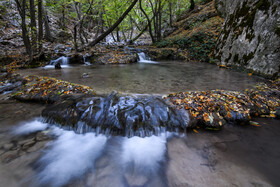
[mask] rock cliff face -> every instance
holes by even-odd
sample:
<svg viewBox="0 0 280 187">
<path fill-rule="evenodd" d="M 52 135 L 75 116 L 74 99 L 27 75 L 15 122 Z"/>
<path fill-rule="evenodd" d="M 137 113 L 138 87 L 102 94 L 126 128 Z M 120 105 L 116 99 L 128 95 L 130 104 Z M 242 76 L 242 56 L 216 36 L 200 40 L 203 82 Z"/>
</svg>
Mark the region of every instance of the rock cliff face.
<svg viewBox="0 0 280 187">
<path fill-rule="evenodd" d="M 214 54 L 218 64 L 222 65 L 238 67 L 244 68 L 258 74 L 261 74 L 268 77 L 279 77 L 280 59 L 280 1 L 278 0 L 216 0 L 215 5 L 220 15 L 224 17 L 225 21 L 220 35 L 217 44 Z"/>
</svg>

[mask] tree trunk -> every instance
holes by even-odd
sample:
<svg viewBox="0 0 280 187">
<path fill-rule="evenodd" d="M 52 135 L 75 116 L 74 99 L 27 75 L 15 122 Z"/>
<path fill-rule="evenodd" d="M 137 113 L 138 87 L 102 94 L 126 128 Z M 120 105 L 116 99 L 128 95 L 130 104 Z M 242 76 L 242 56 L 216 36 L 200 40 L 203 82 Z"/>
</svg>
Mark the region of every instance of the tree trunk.
<svg viewBox="0 0 280 187">
<path fill-rule="evenodd" d="M 159 14 L 157 13 L 158 11 L 158 6 L 157 8 L 158 4 L 158 0 L 156 0 L 155 7 L 155 12 L 153 13 L 157 16 L 155 16 L 156 20 L 154 24 L 154 28 L 155 32 L 154 33 L 156 34 L 154 34 L 157 42 L 158 40 L 158 28 Z"/>
<path fill-rule="evenodd" d="M 111 27 L 107 14 L 105 14 L 108 26 Z M 111 32 L 111 35 L 115 43 L 116 41 L 117 43 L 116 37 L 115 39 L 114 34 L 115 33 Z"/>
<path fill-rule="evenodd" d="M 117 42 L 120 42 L 120 36 L 119 31 L 119 27 L 117 27 L 116 32 L 117 38 Z"/>
<path fill-rule="evenodd" d="M 134 38 L 133 37 L 132 42 L 134 42 L 142 36 L 144 32 L 148 29 L 149 25 L 147 24 L 143 30 Z"/>
<path fill-rule="evenodd" d="M 78 50 L 77 37 L 77 25 L 74 25 L 74 42 L 75 54 L 77 54 Z"/>
<path fill-rule="evenodd" d="M 171 28 L 172 24 L 172 4 L 170 1 L 169 6 L 169 25 Z"/>
<path fill-rule="evenodd" d="M 30 64 L 32 62 L 33 58 L 33 53 L 29 38 L 28 33 L 26 26 L 26 0 L 22 0 L 22 4 L 20 4 L 19 0 L 16 0 L 17 8 L 20 14 L 21 18 L 21 22 L 22 36 L 23 40 L 26 50 L 27 54 L 28 52 Z"/>
<path fill-rule="evenodd" d="M 118 26 L 128 14 L 132 9 L 134 7 L 138 0 L 134 0 L 130 6 L 128 8 L 122 15 L 113 25 L 112 27 L 111 27 L 105 32 L 95 40 L 88 45 L 93 46 L 100 42 L 102 40 L 113 31 L 114 31 L 114 29 L 118 27 Z"/>
<path fill-rule="evenodd" d="M 133 36 L 134 29 L 133 24 L 133 20 L 131 16 L 130 19 L 130 24 L 131 32 L 129 38 L 129 40 L 131 40 Z"/>
<path fill-rule="evenodd" d="M 125 34 L 125 31 L 123 30 L 121 31 L 123 35 L 123 38 L 124 42 L 127 42 L 127 38 Z"/>
<path fill-rule="evenodd" d="M 139 5 L 140 9 L 145 16 L 148 22 L 149 32 L 152 42 L 153 44 L 155 42 L 154 37 L 152 31 L 152 27 L 151 22 L 148 16 L 142 7 L 142 5 L 141 0 L 139 1 Z M 155 16 L 154 15 L 152 19 L 154 19 Z"/>
<path fill-rule="evenodd" d="M 30 21 L 31 31 L 31 42 L 33 51 L 36 51 L 37 45 L 36 46 L 37 42 L 36 44 L 37 40 L 37 33 L 36 22 L 35 9 L 34 0 L 31 0 L 29 1 L 30 5 L 30 19 L 31 23 Z"/>
<path fill-rule="evenodd" d="M 45 8 L 42 8 L 44 16 L 43 15 L 44 19 L 45 33 L 45 39 L 50 42 L 53 42 L 54 40 L 54 38 L 51 33 L 49 25 L 48 18 L 46 10 L 43 9 Z"/>
<path fill-rule="evenodd" d="M 193 10 L 195 8 L 195 4 L 194 0 L 190 0 L 191 6 L 190 5 L 190 10 Z"/>
<path fill-rule="evenodd" d="M 39 48 L 38 53 L 40 54 L 42 51 L 42 47 L 43 31 L 43 20 L 42 5 L 42 0 L 38 0 L 38 42 L 39 46 L 38 50 Z"/>
<path fill-rule="evenodd" d="M 158 34 L 157 35 L 158 37 L 157 41 L 160 41 L 161 40 L 161 36 L 162 24 L 161 26 L 162 18 L 162 11 L 161 0 L 159 0 L 158 13 L 159 17 L 158 15 Z"/>
</svg>

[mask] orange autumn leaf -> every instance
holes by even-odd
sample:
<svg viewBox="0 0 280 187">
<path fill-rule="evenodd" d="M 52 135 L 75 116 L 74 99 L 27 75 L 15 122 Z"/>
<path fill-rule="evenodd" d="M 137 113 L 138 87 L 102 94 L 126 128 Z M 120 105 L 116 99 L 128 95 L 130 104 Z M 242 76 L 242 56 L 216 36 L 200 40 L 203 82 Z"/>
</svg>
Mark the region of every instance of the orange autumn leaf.
<svg viewBox="0 0 280 187">
<path fill-rule="evenodd" d="M 210 121 L 208 113 L 204 113 L 203 116 L 204 121 L 209 122 Z"/>
<path fill-rule="evenodd" d="M 259 123 L 252 121 L 250 121 L 250 125 L 258 127 L 260 127 Z"/>
<path fill-rule="evenodd" d="M 197 133 L 199 132 L 195 129 L 192 130 L 196 133 Z"/>
</svg>

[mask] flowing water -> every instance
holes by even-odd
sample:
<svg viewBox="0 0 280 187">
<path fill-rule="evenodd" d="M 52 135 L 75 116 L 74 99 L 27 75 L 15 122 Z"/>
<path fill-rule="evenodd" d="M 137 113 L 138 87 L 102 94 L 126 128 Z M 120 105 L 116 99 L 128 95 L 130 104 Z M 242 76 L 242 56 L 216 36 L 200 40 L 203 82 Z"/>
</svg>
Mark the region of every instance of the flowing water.
<svg viewBox="0 0 280 187">
<path fill-rule="evenodd" d="M 262 127 L 244 127 L 226 126 L 223 131 L 218 133 L 199 130 L 199 134 L 193 133 L 181 134 L 165 131 L 146 137 L 133 136 L 125 137 L 100 134 L 96 132 L 84 131 L 79 128 L 75 131 L 64 129 L 50 123 L 46 123 L 39 117 L 44 107 L 40 105 L 14 102 L 1 97 L 0 113 L 3 114 L 0 119 L 0 176 L 1 186 L 86 186 L 109 187 L 168 186 L 279 186 L 280 150 L 280 128 L 278 120 L 256 119 Z M 127 93 L 148 94 L 165 94 L 176 91 L 222 89 L 229 90 L 243 90 L 254 86 L 261 78 L 230 70 L 220 69 L 213 65 L 201 63 L 189 63 L 173 61 L 155 62 L 149 60 L 140 54 L 140 61 L 134 64 L 126 65 L 106 65 L 70 66 L 59 70 L 42 68 L 20 71 L 22 75 L 34 74 L 53 77 L 72 82 L 91 86 L 99 92 L 109 92 L 116 90 Z M 88 77 L 82 77 L 86 73 Z"/>
<path fill-rule="evenodd" d="M 42 68 L 47 69 L 54 69 L 56 64 L 59 63 L 60 63 L 62 69 L 63 68 L 68 68 L 69 66 L 69 57 L 68 57 L 63 56 L 58 58 L 54 60 L 51 60 L 49 64 L 50 65 L 46 65 L 45 67 Z"/>
</svg>

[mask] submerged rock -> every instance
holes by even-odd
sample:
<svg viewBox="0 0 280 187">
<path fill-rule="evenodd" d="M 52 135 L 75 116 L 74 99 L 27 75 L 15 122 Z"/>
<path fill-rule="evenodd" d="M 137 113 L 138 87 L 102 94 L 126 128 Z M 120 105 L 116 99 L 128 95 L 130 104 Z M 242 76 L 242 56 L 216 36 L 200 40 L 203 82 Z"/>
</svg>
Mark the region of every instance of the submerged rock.
<svg viewBox="0 0 280 187">
<path fill-rule="evenodd" d="M 104 133 L 123 135 L 130 136 L 136 135 L 141 136 L 148 136 L 152 134 L 159 134 L 163 130 L 167 130 L 174 131 L 186 129 L 188 124 L 188 115 L 186 111 L 176 109 L 165 101 L 160 97 L 152 96 L 122 96 L 116 93 L 113 93 L 107 96 L 79 97 L 71 96 L 56 104 L 48 107 L 42 112 L 42 116 L 46 118 L 49 121 L 58 123 L 64 126 L 69 126 L 75 130 L 84 132 L 86 130 L 79 126 L 80 121 L 93 129 L 99 130 Z"/>
</svg>

